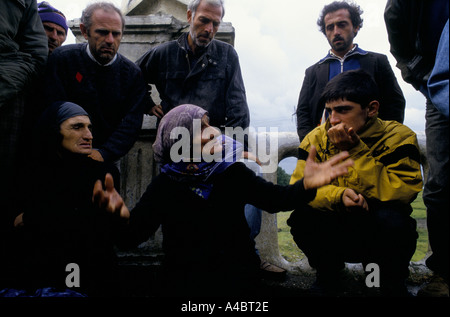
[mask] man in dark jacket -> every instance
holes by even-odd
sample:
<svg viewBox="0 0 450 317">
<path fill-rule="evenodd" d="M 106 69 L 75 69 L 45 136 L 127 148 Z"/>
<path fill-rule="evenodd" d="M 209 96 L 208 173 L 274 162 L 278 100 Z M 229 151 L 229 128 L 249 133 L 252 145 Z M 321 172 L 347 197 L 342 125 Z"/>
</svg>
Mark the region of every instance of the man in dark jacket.
<svg viewBox="0 0 450 317">
<path fill-rule="evenodd" d="M 327 82 L 339 73 L 350 70 L 361 68 L 368 72 L 375 80 L 380 90 L 381 95 L 380 100 L 379 118 L 385 120 L 395 120 L 402 123 L 404 119 L 405 99 L 386 56 L 378 53 L 365 51 L 352 42 L 361 28 L 363 21 L 361 17 L 362 12 L 359 6 L 345 2 L 336 1 L 323 8 L 321 15 L 317 22 L 322 32 L 326 36 L 331 48 L 327 56 L 306 70 L 296 112 L 297 118 L 297 131 L 301 142 L 312 129 L 325 122 L 326 116 L 324 105 L 320 103 L 320 96 Z"/>
<path fill-rule="evenodd" d="M 140 69 L 133 63 L 117 52 L 122 38 L 124 26 L 124 20 L 120 10 L 111 4 L 101 2 L 89 5 L 82 13 L 80 28 L 88 43 L 68 45 L 55 49 L 49 58 L 47 73 L 46 90 L 46 102 L 48 106 L 57 101 L 70 101 L 83 107 L 90 115 L 94 128 L 94 150 L 91 157 L 100 161 L 116 161 L 128 153 L 136 140 L 142 125 L 146 87 Z"/>
<path fill-rule="evenodd" d="M 429 169 L 423 192 L 423 199 L 427 209 L 427 223 L 430 245 L 433 252 L 426 260 L 427 265 L 435 274 L 429 283 L 418 292 L 418 296 L 449 296 L 448 280 L 449 276 L 449 177 L 448 169 L 449 161 L 449 119 L 433 105 L 427 86 L 427 82 L 432 72 L 441 35 L 449 17 L 449 2 L 445 0 L 413 1 L 389 0 L 387 4 L 384 16 L 391 46 L 391 52 L 397 61 L 397 66 L 401 71 L 403 79 L 423 94 L 426 99 L 426 151 Z M 447 110 L 448 108 L 448 95 L 447 97 Z M 444 54 L 448 56 L 448 51 Z"/>
<path fill-rule="evenodd" d="M 38 78 L 47 60 L 48 51 L 47 40 L 42 24 L 39 18 L 35 0 L 11 0 L 7 1 L 0 1 L 0 155 L 1 159 L 0 170 L 0 199 L 5 205 L 0 213 L 0 258 L 3 258 L 4 247 L 9 246 L 11 240 L 5 237 L 5 230 L 9 230 L 8 226 L 11 222 L 9 210 L 13 206 L 9 206 L 12 187 L 11 185 L 18 167 L 17 162 L 19 146 L 19 139 L 22 132 L 26 97 L 31 91 L 31 87 Z"/>
<path fill-rule="evenodd" d="M 190 27 L 189 32 L 181 36 L 178 40 L 170 41 L 150 50 L 137 61 L 143 72 L 146 80 L 149 84 L 155 84 L 161 99 L 161 105 L 157 105 L 151 100 L 152 106 L 150 113 L 160 118 L 173 108 L 182 104 L 196 104 L 209 112 L 211 125 L 221 129 L 228 127 L 246 129 L 249 125 L 249 111 L 238 56 L 232 45 L 214 39 L 224 14 L 224 9 L 222 1 L 207 1 L 199 0 L 191 2 L 188 8 L 187 16 Z"/>
</svg>

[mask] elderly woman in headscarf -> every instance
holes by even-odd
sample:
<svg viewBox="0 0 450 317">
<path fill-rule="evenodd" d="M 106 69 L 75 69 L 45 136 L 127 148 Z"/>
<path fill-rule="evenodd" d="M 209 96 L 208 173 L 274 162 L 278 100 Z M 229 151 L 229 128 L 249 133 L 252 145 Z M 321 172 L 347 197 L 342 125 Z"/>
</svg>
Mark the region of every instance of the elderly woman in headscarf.
<svg viewBox="0 0 450 317">
<path fill-rule="evenodd" d="M 91 121 L 85 110 L 78 105 L 68 102 L 58 102 L 47 108 L 34 128 L 33 142 L 31 147 L 29 165 L 24 169 L 21 181 L 23 191 L 18 192 L 19 198 L 17 209 L 20 214 L 15 221 L 15 226 L 25 233 L 25 244 L 22 249 L 27 266 L 21 274 L 28 290 L 52 287 L 55 296 L 64 296 L 69 272 L 65 267 L 74 262 L 79 270 L 80 288 L 74 288 L 82 294 L 93 295 L 106 295 L 101 292 L 107 287 L 114 261 L 115 254 L 113 248 L 116 233 L 126 222 L 129 215 L 122 202 L 116 202 L 118 206 L 116 210 L 109 210 L 103 205 L 101 209 L 93 204 L 93 190 L 96 182 L 105 183 L 107 193 L 116 192 L 116 197 L 120 197 L 114 187 L 114 178 L 118 179 L 118 171 L 114 166 L 91 159 L 93 135 Z M 75 286 L 79 283 L 73 275 Z"/>
<path fill-rule="evenodd" d="M 352 162 L 340 162 L 348 156 L 344 153 L 324 164 L 313 163 L 313 152 L 309 160 L 305 178 L 293 185 L 284 187 L 273 184 L 258 176 L 238 160 L 243 156 L 243 145 L 220 134 L 208 124 L 208 113 L 203 109 L 194 105 L 181 105 L 171 110 L 161 120 L 153 147 L 156 160 L 162 164 L 161 173 L 155 177 L 131 213 L 129 230 L 135 244 L 145 241 L 162 225 L 163 239 L 163 248 L 165 252 L 162 294 L 168 296 L 224 296 L 247 295 L 256 290 L 260 261 L 254 250 L 254 242 L 249 235 L 249 230 L 244 213 L 244 206 L 249 203 L 270 212 L 277 212 L 281 210 L 292 210 L 299 205 L 307 203 L 315 197 L 316 187 L 326 184 L 339 175 L 345 174 Z M 102 197 L 101 189 L 97 196 Z"/>
</svg>

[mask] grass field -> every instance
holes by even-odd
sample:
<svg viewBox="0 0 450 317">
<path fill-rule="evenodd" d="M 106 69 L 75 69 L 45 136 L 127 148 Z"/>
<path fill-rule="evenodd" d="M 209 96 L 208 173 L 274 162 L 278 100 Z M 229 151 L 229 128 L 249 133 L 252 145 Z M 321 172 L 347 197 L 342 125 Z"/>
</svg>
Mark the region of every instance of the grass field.
<svg viewBox="0 0 450 317">
<path fill-rule="evenodd" d="M 299 249 L 293 240 L 289 231 L 290 229 L 286 222 L 290 215 L 290 212 L 281 212 L 277 214 L 279 249 L 281 254 L 288 262 L 296 262 L 303 258 L 304 256 L 303 252 Z M 413 212 L 412 217 L 416 219 L 418 223 L 417 230 L 419 237 L 417 241 L 417 246 L 416 251 L 411 261 L 419 261 L 424 257 L 428 250 L 428 235 L 425 223 L 426 223 L 426 209 L 423 203 L 421 192 L 413 203 Z"/>
</svg>

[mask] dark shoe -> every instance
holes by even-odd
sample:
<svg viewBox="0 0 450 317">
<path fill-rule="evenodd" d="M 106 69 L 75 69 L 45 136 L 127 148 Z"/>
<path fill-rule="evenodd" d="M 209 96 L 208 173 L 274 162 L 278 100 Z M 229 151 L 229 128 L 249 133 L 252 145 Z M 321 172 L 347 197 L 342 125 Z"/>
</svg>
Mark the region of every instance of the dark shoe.
<svg viewBox="0 0 450 317">
<path fill-rule="evenodd" d="M 286 277 L 286 270 L 268 262 L 263 260 L 261 260 L 260 267 L 260 271 L 262 275 L 262 277 L 268 279 L 278 281 L 284 281 Z"/>
<path fill-rule="evenodd" d="M 343 296 L 344 292 L 344 287 L 343 283 L 344 279 L 344 274 L 343 269 L 342 271 L 330 272 L 316 272 L 316 280 L 312 286 L 310 290 L 311 294 L 316 296 L 331 297 L 338 297 Z"/>
<path fill-rule="evenodd" d="M 337 284 L 327 283 L 322 283 L 316 280 L 313 284 L 309 290 L 309 291 L 312 296 L 325 297 L 340 297 L 342 293 L 341 286 Z"/>
<path fill-rule="evenodd" d="M 380 283 L 381 287 L 380 288 L 380 295 L 383 297 L 413 297 L 413 296 L 408 290 L 405 283 L 405 279 L 401 279 L 391 278 L 390 279 L 382 280 Z"/>
<path fill-rule="evenodd" d="M 403 286 L 395 286 L 381 287 L 380 292 L 381 290 L 381 296 L 384 297 L 413 297 L 413 296 L 408 290 L 406 286 L 402 285 Z"/>
<path fill-rule="evenodd" d="M 449 287 L 447 282 L 440 276 L 436 274 L 431 277 L 430 281 L 424 284 L 418 292 L 417 295 L 419 297 L 449 297 Z"/>
</svg>

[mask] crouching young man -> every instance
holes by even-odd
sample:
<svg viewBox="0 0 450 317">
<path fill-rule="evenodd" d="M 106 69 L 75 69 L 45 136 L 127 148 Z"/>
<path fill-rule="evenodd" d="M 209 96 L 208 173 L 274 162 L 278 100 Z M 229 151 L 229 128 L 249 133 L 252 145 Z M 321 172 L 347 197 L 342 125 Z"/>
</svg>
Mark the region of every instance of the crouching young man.
<svg viewBox="0 0 450 317">
<path fill-rule="evenodd" d="M 337 178 L 332 183 L 317 190 L 316 198 L 303 208 L 295 210 L 288 221 L 294 240 L 307 257 L 310 265 L 317 270 L 316 286 L 327 295 L 337 295 L 342 289 L 339 278 L 346 262 L 369 264 L 373 263 L 378 265 L 380 274 L 380 286 L 383 296 L 399 296 L 408 295 L 404 281 L 409 276 L 409 262 L 415 251 L 417 238 L 416 223 L 410 216 L 412 209 L 411 204 L 422 189 L 422 180 L 419 150 L 416 134 L 409 128 L 395 121 L 384 121 L 378 118 L 379 103 L 377 86 L 369 74 L 362 70 L 356 70 L 342 73 L 329 82 L 323 92 L 322 99 L 329 116 L 326 122 L 309 133 L 301 143 L 299 150 L 299 159 L 291 180 L 292 184 L 302 177 L 309 150 L 314 145 L 317 150 L 316 160 L 324 161 L 342 151 L 348 151 L 355 163 L 348 174 Z"/>
</svg>

